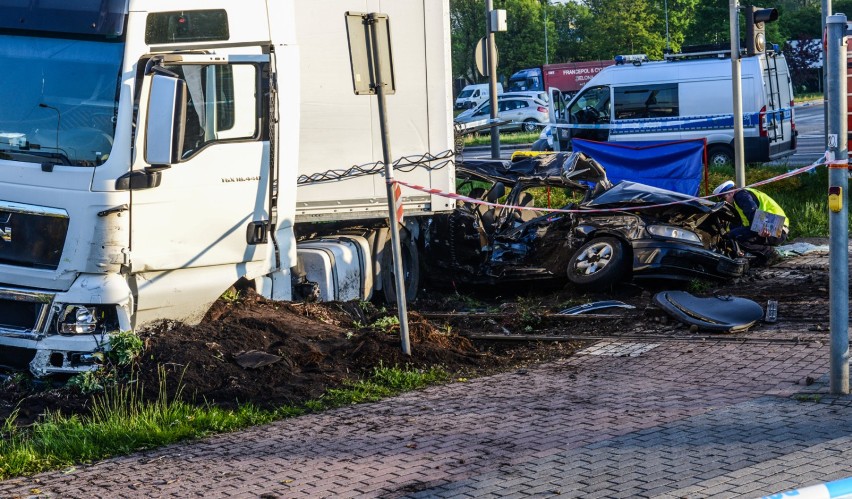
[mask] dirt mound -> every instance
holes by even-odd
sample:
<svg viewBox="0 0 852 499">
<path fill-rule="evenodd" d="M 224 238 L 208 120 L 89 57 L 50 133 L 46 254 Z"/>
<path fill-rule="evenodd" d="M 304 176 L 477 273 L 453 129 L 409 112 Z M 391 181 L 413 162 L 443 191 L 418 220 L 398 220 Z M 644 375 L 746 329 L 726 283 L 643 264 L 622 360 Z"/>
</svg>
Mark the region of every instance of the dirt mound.
<svg viewBox="0 0 852 499">
<path fill-rule="evenodd" d="M 252 294 L 237 302 L 219 302 L 197 326 L 163 323 L 142 333 L 145 353 L 138 368 L 141 381 L 147 386 L 158 386 L 157 366 L 162 365 L 168 376 L 168 387 L 173 391 L 182 383 L 185 397 L 199 399 L 227 407 L 246 402 L 265 407 L 298 402 L 317 397 L 327 388 L 358 377 L 378 365 L 419 367 L 442 365 L 454 370 L 482 365 L 490 356 L 477 350 L 468 339 L 440 331 L 416 313 L 410 313 L 409 332 L 412 353 L 410 357 L 402 353 L 398 326 L 392 314 L 367 304 L 349 303 L 274 303 Z"/>
</svg>

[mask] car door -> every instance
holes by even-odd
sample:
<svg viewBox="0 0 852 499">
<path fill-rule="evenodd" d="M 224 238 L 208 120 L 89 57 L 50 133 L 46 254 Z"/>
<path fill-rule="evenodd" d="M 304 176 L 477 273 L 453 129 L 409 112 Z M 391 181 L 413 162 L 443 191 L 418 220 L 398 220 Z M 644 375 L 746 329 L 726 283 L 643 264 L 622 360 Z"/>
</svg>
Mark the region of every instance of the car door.
<svg viewBox="0 0 852 499">
<path fill-rule="evenodd" d="M 272 235 L 268 232 L 270 220 L 270 161 L 268 131 L 269 57 L 265 55 L 181 55 L 172 62 L 164 60 L 161 71 L 173 74 L 185 83 L 187 97 L 182 122 L 185 134 L 178 161 L 162 171 L 155 172 L 159 177 L 157 184 L 131 189 L 130 234 L 133 273 L 137 276 L 139 310 L 176 307 L 190 292 L 168 291 L 179 289 L 221 293 L 241 276 L 267 273 Z M 133 172 L 150 172 L 163 167 L 146 163 L 145 138 L 148 115 L 154 116 L 163 110 L 141 105 Z M 147 103 L 153 75 L 148 75 L 143 82 L 140 103 Z"/>
</svg>

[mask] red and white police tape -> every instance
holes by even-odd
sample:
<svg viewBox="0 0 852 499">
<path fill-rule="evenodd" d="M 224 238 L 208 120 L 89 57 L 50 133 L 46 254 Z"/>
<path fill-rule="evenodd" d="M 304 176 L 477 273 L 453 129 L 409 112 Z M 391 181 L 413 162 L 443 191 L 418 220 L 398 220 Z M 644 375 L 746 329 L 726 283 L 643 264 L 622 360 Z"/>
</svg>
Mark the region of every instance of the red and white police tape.
<svg viewBox="0 0 852 499">
<path fill-rule="evenodd" d="M 421 192 L 480 205 L 518 210 L 529 210 L 546 213 L 593 213 L 622 212 L 628 210 L 625 208 L 591 209 L 578 210 L 574 209 L 568 209 L 529 207 L 523 207 L 498 203 L 494 203 L 453 193 L 443 191 L 439 189 L 433 189 L 396 179 L 391 179 L 387 181 L 396 185 L 394 191 L 396 200 L 401 199 L 396 190 L 401 185 Z M 783 174 L 751 184 L 741 188 L 734 189 L 733 192 L 744 189 L 764 185 L 801 174 L 822 165 L 826 165 L 830 168 L 847 168 L 849 159 L 839 160 L 829 160 L 830 153 L 826 151 L 822 156 L 809 165 L 789 171 Z M 630 211 L 656 208 L 686 203 L 688 200 L 666 203 L 629 207 Z M 402 204 L 398 202 L 397 207 L 399 220 L 402 220 Z M 704 197 L 693 197 L 693 199 L 707 199 L 719 196 L 712 194 Z"/>
</svg>

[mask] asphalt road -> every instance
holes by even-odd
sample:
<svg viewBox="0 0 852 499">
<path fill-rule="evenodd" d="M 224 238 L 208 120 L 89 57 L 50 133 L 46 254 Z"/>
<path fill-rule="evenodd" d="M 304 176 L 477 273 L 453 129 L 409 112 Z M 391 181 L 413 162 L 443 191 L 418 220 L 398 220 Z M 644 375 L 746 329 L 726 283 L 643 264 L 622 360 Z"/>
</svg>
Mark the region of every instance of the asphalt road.
<svg viewBox="0 0 852 499">
<path fill-rule="evenodd" d="M 785 166 L 803 166 L 811 163 L 820 157 L 825 150 L 824 143 L 824 123 L 823 112 L 824 106 L 822 101 L 814 101 L 795 107 L 795 122 L 799 134 L 796 154 L 770 164 Z M 490 158 L 490 146 L 478 147 L 466 147 L 462 155 L 464 159 Z M 506 145 L 501 147 L 501 158 L 508 159 L 515 150 L 529 150 L 529 143 L 520 145 Z"/>
<path fill-rule="evenodd" d="M 780 162 L 792 165 L 807 165 L 819 158 L 825 152 L 824 141 L 824 108 L 823 101 L 814 101 L 795 108 L 795 121 L 798 132 L 799 130 L 797 152 L 793 155 Z"/>
</svg>

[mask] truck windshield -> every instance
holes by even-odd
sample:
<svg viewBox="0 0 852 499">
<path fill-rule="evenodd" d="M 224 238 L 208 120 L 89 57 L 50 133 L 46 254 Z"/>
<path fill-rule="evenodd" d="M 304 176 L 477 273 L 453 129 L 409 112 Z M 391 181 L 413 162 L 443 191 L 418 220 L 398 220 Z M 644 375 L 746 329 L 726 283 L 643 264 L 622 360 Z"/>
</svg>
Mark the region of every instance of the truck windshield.
<svg viewBox="0 0 852 499">
<path fill-rule="evenodd" d="M 0 34 L 0 110 L 0 159 L 77 166 L 96 166 L 105 162 L 111 151 L 114 133 L 120 70 L 124 46 L 120 41 L 102 41 Z"/>
</svg>

